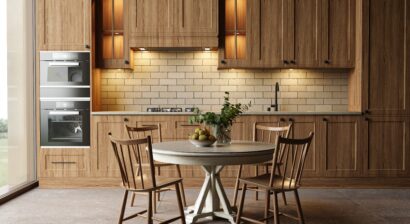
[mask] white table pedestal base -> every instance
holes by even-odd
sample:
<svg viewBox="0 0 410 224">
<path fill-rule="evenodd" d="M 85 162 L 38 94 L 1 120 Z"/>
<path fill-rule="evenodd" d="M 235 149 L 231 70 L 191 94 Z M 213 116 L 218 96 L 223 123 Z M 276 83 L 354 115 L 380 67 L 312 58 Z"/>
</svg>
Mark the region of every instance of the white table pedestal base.
<svg viewBox="0 0 410 224">
<path fill-rule="evenodd" d="M 186 223 L 195 223 L 198 219 L 205 218 L 220 218 L 228 220 L 231 223 L 235 223 L 231 206 L 223 187 L 221 181 L 219 174 L 223 168 L 223 166 L 202 166 L 203 170 L 205 171 L 206 175 L 204 182 L 194 206 L 189 208 L 188 210 L 190 213 L 186 215 Z"/>
</svg>

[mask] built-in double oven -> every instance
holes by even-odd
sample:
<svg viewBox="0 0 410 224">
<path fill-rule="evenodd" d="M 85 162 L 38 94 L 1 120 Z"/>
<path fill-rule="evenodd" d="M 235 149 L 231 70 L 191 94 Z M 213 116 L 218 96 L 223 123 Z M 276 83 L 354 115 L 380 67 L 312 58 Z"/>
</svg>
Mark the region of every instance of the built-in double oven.
<svg viewBox="0 0 410 224">
<path fill-rule="evenodd" d="M 90 144 L 90 52 L 60 52 L 42 51 L 40 54 L 40 105 L 41 115 L 40 119 L 41 133 L 41 147 L 88 147 Z"/>
</svg>

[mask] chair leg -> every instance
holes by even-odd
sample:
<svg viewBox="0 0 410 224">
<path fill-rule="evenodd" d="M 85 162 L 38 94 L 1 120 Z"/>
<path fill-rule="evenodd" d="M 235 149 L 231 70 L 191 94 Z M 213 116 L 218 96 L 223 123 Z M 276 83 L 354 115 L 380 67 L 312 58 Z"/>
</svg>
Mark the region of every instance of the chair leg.
<svg viewBox="0 0 410 224">
<path fill-rule="evenodd" d="M 152 201 L 153 213 L 156 214 L 157 212 L 157 193 L 155 190 L 152 194 Z"/>
<path fill-rule="evenodd" d="M 185 208 L 187 206 L 186 201 L 185 193 L 184 188 L 182 180 L 180 184 L 180 188 L 182 199 L 182 201 Z M 176 165 L 176 167 L 179 179 L 180 178 L 182 178 L 181 170 L 179 165 Z"/>
<path fill-rule="evenodd" d="M 266 196 L 265 212 L 265 224 L 269 224 L 269 220 L 268 219 L 269 215 L 270 203 L 270 191 L 268 190 L 265 192 Z"/>
<path fill-rule="evenodd" d="M 157 192 L 157 201 L 159 202 L 161 200 L 160 197 L 161 193 L 159 192 Z"/>
<path fill-rule="evenodd" d="M 149 224 L 153 224 L 153 199 L 152 195 L 153 197 L 153 192 L 148 192 L 148 206 L 147 219 L 147 223 Z M 155 192 L 154 193 L 155 195 Z"/>
<path fill-rule="evenodd" d="M 134 193 L 132 193 L 131 203 L 131 207 L 135 206 L 134 205 L 136 194 Z"/>
<path fill-rule="evenodd" d="M 297 190 L 294 191 L 294 192 L 297 205 L 297 211 L 299 219 L 299 223 L 302 224 L 306 223 L 304 222 L 304 218 L 302 209 L 300 201 L 299 195 Z"/>
<path fill-rule="evenodd" d="M 287 205 L 287 201 L 285 192 L 282 192 L 282 198 L 284 202 L 284 205 Z"/>
<path fill-rule="evenodd" d="M 238 193 L 239 191 L 239 179 L 241 176 L 241 174 L 243 166 L 241 165 L 240 164 L 236 180 L 235 185 L 234 191 L 233 202 L 232 206 L 236 206 Z"/>
<path fill-rule="evenodd" d="M 125 191 L 124 195 L 121 209 L 120 214 L 119 220 L 118 223 L 121 224 L 123 222 L 125 210 L 128 196 L 128 190 L 125 190 Z"/>
<path fill-rule="evenodd" d="M 184 224 L 186 223 L 185 218 L 184 210 L 183 207 L 181 197 L 181 190 L 179 186 L 179 183 L 178 183 L 176 184 L 175 185 L 176 191 L 178 203 L 178 206 L 180 214 L 181 219 L 181 223 Z"/>
<path fill-rule="evenodd" d="M 239 224 L 241 222 L 241 218 L 243 210 L 244 203 L 245 197 L 247 186 L 247 184 L 243 184 L 241 197 L 240 202 L 240 204 L 238 210 L 236 220 L 236 224 Z"/>
<path fill-rule="evenodd" d="M 259 199 L 259 195 L 258 188 L 256 185 L 255 198 L 255 200 L 258 200 Z M 259 167 L 257 164 L 255 167 L 255 176 L 258 176 L 259 174 Z"/>
<path fill-rule="evenodd" d="M 276 192 L 273 193 L 274 199 L 274 224 L 279 224 L 280 220 L 279 222 L 279 211 L 278 200 Z"/>
</svg>

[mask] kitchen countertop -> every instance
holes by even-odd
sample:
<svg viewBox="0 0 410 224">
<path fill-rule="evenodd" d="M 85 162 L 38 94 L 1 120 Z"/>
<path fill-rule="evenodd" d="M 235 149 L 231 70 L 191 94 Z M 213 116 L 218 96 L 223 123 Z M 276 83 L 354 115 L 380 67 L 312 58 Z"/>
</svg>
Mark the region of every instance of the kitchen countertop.
<svg viewBox="0 0 410 224">
<path fill-rule="evenodd" d="M 189 112 L 152 112 L 130 111 L 99 111 L 97 112 L 91 112 L 91 115 L 97 116 L 112 115 L 122 116 L 131 115 L 165 115 L 163 116 L 172 115 L 192 115 L 195 113 Z M 245 115 L 321 115 L 325 116 L 328 115 L 360 115 L 363 113 L 359 112 L 290 112 L 280 111 L 278 112 L 246 112 L 242 114 Z"/>
</svg>

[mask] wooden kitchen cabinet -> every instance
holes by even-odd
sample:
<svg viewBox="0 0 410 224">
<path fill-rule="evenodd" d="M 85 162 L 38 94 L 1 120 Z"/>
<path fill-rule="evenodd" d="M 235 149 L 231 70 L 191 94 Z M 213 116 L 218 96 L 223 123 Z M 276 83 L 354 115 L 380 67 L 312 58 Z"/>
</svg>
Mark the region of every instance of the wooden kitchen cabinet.
<svg viewBox="0 0 410 224">
<path fill-rule="evenodd" d="M 225 30 L 222 47 L 219 52 L 219 68 L 352 68 L 354 63 L 355 39 L 354 27 L 355 21 L 355 3 L 351 0 L 234 0 L 225 0 Z"/>
<path fill-rule="evenodd" d="M 214 47 L 218 47 L 218 9 L 219 7 L 218 0 L 136 0 L 130 1 L 129 10 L 130 33 L 129 36 L 130 46 L 134 48 L 180 47 L 191 47 L 195 48 Z"/>
<path fill-rule="evenodd" d="M 129 46 L 128 23 L 129 25 L 128 15 L 128 11 L 127 11 L 130 0 L 102 0 L 95 2 L 95 9 L 94 18 L 96 26 L 96 46 L 95 51 L 97 60 L 96 67 L 99 68 L 116 69 L 114 68 L 123 69 L 133 69 L 133 56 L 132 51 Z"/>
<path fill-rule="evenodd" d="M 293 130 L 291 131 L 290 138 L 304 138 L 308 137 L 310 132 L 314 132 L 315 135 L 313 139 L 310 147 L 308 153 L 304 167 L 304 177 L 314 177 L 319 175 L 319 168 L 320 170 L 319 164 L 320 158 L 318 142 L 319 137 L 318 134 L 319 129 L 315 116 L 293 116 L 291 117 L 287 116 L 285 117 L 280 117 L 280 124 L 285 125 L 289 123 L 293 123 Z"/>
<path fill-rule="evenodd" d="M 321 4 L 322 4 L 321 14 L 322 18 L 321 29 L 321 53 L 319 63 L 319 67 L 340 68 L 353 68 L 355 61 L 355 39 L 356 17 L 356 0 L 322 0 Z"/>
<path fill-rule="evenodd" d="M 365 24 L 365 31 L 369 33 L 366 38 L 369 42 L 368 47 L 364 55 L 365 67 L 363 75 L 364 76 L 362 89 L 364 97 L 363 108 L 371 115 L 410 115 L 410 97 L 410 59 L 408 56 L 410 41 L 410 30 L 408 24 L 410 20 L 409 9 L 410 11 L 410 2 L 406 0 L 397 0 L 393 1 L 387 0 L 370 0 L 367 13 L 368 19 Z"/>
<path fill-rule="evenodd" d="M 320 175 L 326 177 L 357 177 L 363 175 L 363 169 L 362 165 L 364 150 L 362 146 L 362 142 L 365 134 L 364 132 L 363 119 L 361 116 L 321 116 L 317 118 L 318 127 L 318 151 L 320 155 L 320 166 L 321 168 Z"/>
<path fill-rule="evenodd" d="M 372 116 L 365 118 L 365 137 L 362 146 L 365 150 L 365 156 L 363 161 L 365 176 L 389 177 L 393 177 L 408 176 L 410 173 L 410 130 L 409 117 L 389 116 Z"/>
<path fill-rule="evenodd" d="M 91 0 L 36 0 L 36 26 L 37 46 L 38 50 L 72 50 L 74 51 L 89 50 L 91 45 Z"/>
<path fill-rule="evenodd" d="M 40 148 L 39 153 L 39 161 L 38 170 L 39 178 L 47 178 L 70 177 L 85 177 L 90 175 L 90 162 L 89 153 L 90 149 L 86 148 L 85 149 L 73 148 Z"/>
</svg>

